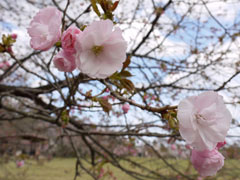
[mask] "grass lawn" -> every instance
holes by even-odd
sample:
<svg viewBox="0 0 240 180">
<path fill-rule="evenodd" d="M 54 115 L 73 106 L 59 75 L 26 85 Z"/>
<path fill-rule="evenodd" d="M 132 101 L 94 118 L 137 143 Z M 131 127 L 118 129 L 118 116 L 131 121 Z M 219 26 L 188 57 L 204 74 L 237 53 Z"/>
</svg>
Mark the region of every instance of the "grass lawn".
<svg viewBox="0 0 240 180">
<path fill-rule="evenodd" d="M 0 164 L 0 180 L 73 180 L 75 172 L 75 165 L 76 159 L 72 158 L 56 158 L 51 161 L 40 164 L 35 161 L 26 161 L 24 166 L 20 168 L 17 168 L 15 163 L 13 162 L 6 164 Z M 226 160 L 224 168 L 220 171 L 216 177 L 212 178 L 206 178 L 209 180 L 240 180 L 240 165 L 239 160 Z M 158 159 L 148 158 L 136 158 L 137 157 L 130 159 L 136 162 L 139 162 L 146 167 L 152 170 L 154 170 L 167 176 L 176 177 L 173 171 L 166 167 L 166 166 L 162 161 Z M 106 170 L 108 169 L 112 171 L 117 180 L 130 180 L 134 179 L 127 175 L 123 172 L 109 164 L 106 164 L 102 167 Z M 172 165 L 183 172 L 185 172 L 188 166 L 188 161 L 184 160 L 178 160 L 172 159 L 168 160 Z M 77 180 L 93 180 L 84 171 L 80 171 L 81 175 Z M 122 162 L 121 165 L 125 167 L 130 167 L 127 169 L 139 172 L 144 172 L 140 170 L 125 162 Z M 189 173 L 197 175 L 192 167 L 189 168 Z M 101 178 L 101 180 L 111 180 L 110 176 L 105 176 L 105 178 Z"/>
</svg>

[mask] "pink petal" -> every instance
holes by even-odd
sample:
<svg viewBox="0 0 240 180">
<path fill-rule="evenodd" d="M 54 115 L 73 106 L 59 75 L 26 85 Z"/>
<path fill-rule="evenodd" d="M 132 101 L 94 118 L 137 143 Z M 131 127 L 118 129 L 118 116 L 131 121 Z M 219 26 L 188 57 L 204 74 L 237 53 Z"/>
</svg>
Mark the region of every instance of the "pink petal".
<svg viewBox="0 0 240 180">
<path fill-rule="evenodd" d="M 180 121 L 181 126 L 185 128 L 190 128 L 188 127 L 196 129 L 193 124 L 194 123 L 192 119 L 195 118 L 193 116 L 194 111 L 192 103 L 189 99 L 184 99 L 186 100 L 181 101 L 178 106 L 178 110 L 177 117 Z"/>
<path fill-rule="evenodd" d="M 56 68 L 60 71 L 67 72 L 71 72 L 76 68 L 75 57 L 72 55 L 68 54 L 63 51 L 61 51 L 54 57 L 53 62 Z"/>
<path fill-rule="evenodd" d="M 100 63 L 98 59 L 97 61 L 95 54 L 94 56 L 93 52 L 89 51 L 84 51 L 86 52 L 81 53 L 80 57 L 77 61 L 77 66 L 80 70 L 81 72 L 86 74 L 91 77 L 97 78 L 97 73 L 99 69 L 100 65 L 99 67 Z"/>
</svg>

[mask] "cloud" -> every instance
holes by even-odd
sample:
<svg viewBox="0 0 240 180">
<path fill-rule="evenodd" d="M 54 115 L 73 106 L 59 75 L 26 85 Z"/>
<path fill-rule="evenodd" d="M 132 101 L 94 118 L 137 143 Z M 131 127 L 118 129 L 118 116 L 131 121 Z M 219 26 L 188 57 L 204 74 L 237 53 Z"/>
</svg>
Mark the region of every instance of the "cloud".
<svg viewBox="0 0 240 180">
<path fill-rule="evenodd" d="M 229 0 L 225 2 L 212 0 L 207 0 L 209 1 L 205 1 L 206 5 L 209 10 L 220 22 L 224 24 L 227 23 L 231 23 L 232 24 L 237 17 L 238 14 L 240 9 L 240 2 L 238 2 L 234 0 Z M 211 17 L 209 13 L 205 7 L 204 7 L 202 2 L 198 0 L 189 0 L 187 4 L 185 0 L 185 2 L 181 2 L 177 5 L 176 12 L 183 16 L 187 11 L 188 11 L 190 6 L 194 6 L 190 13 L 189 18 L 191 18 L 195 20 L 199 20 L 202 22 L 208 21 Z"/>
</svg>

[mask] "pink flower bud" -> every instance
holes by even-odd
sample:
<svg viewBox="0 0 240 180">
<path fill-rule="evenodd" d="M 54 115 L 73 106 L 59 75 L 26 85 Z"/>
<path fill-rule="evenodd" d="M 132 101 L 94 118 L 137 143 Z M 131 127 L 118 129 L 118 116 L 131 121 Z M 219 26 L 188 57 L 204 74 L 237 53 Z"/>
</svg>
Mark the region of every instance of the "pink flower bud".
<svg viewBox="0 0 240 180">
<path fill-rule="evenodd" d="M 186 149 L 192 150 L 190 149 L 192 149 L 190 145 L 186 144 L 188 145 L 185 145 Z"/>
<path fill-rule="evenodd" d="M 16 41 L 17 37 L 17 35 L 18 34 L 15 33 L 11 34 L 12 39 L 15 39 Z"/>
<path fill-rule="evenodd" d="M 105 100 L 108 100 L 108 96 L 103 96 L 104 101 Z"/>
<path fill-rule="evenodd" d="M 102 168 L 101 167 L 100 172 L 98 176 L 98 179 L 102 178 L 104 174 L 104 169 Z"/>
<path fill-rule="evenodd" d="M 107 88 L 106 89 L 105 91 L 107 92 L 107 93 L 111 91 Z"/>
<path fill-rule="evenodd" d="M 11 55 L 13 53 L 12 48 L 10 45 L 9 47 L 7 47 L 6 51 L 7 49 L 7 53 L 8 51 Z"/>
<path fill-rule="evenodd" d="M 219 169 L 220 170 L 223 167 L 224 163 L 224 158 L 220 152 L 217 152 L 219 151 L 215 149 L 210 151 L 208 150 L 201 151 L 193 150 L 192 149 L 191 161 L 194 167 L 199 173 L 202 177 L 211 176 L 215 175 Z"/>
<path fill-rule="evenodd" d="M 171 150 L 176 150 L 177 148 L 175 144 L 171 144 Z"/>
<path fill-rule="evenodd" d="M 1 62 L 0 65 L 0 69 L 5 70 L 7 70 L 10 66 L 9 62 L 5 61 L 3 62 Z"/>
<path fill-rule="evenodd" d="M 16 164 L 19 169 L 21 167 L 24 166 L 24 161 L 22 159 L 21 161 L 17 161 Z"/>
<path fill-rule="evenodd" d="M 153 95 L 151 98 L 151 100 L 155 100 L 156 98 L 157 97 Z"/>
<path fill-rule="evenodd" d="M 122 109 L 125 114 L 128 113 L 129 109 L 130 109 L 130 105 L 128 104 L 124 104 L 122 107 Z"/>
<path fill-rule="evenodd" d="M 218 142 L 217 146 L 216 147 L 218 150 L 223 147 L 226 143 L 226 141 L 222 142 Z"/>
<path fill-rule="evenodd" d="M 145 101 L 147 100 L 148 96 L 149 95 L 144 95 L 144 97 L 143 97 Z"/>
</svg>

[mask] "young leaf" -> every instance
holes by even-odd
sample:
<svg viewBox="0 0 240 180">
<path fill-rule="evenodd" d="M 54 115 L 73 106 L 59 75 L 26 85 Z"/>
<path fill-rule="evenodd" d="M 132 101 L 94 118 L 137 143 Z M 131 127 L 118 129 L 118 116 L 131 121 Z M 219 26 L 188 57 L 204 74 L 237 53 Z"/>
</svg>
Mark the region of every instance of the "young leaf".
<svg viewBox="0 0 240 180">
<path fill-rule="evenodd" d="M 120 81 L 124 88 L 126 88 L 129 92 L 130 90 L 130 92 L 135 90 L 134 84 L 129 80 L 127 79 L 121 79 Z"/>
<path fill-rule="evenodd" d="M 5 49 L 3 45 L 1 43 L 0 45 L 0 53 L 5 51 Z"/>
<path fill-rule="evenodd" d="M 70 119 L 69 116 L 68 112 L 65 108 L 64 112 L 63 110 L 61 114 L 61 119 L 64 125 L 67 125 Z"/>
<path fill-rule="evenodd" d="M 119 75 L 122 77 L 131 77 L 133 75 L 128 71 L 121 71 Z"/>
<path fill-rule="evenodd" d="M 99 102 L 102 107 L 104 111 L 104 112 L 109 113 L 110 111 L 111 109 L 112 111 L 112 106 L 108 101 L 108 100 L 101 98 L 100 97 Z"/>
<path fill-rule="evenodd" d="M 91 4 L 93 9 L 96 14 L 100 17 L 101 15 L 100 10 L 99 12 L 96 2 L 97 4 L 96 0 L 91 0 Z"/>
<path fill-rule="evenodd" d="M 119 3 L 119 1 L 115 1 L 111 8 L 112 13 L 117 7 Z"/>
</svg>

